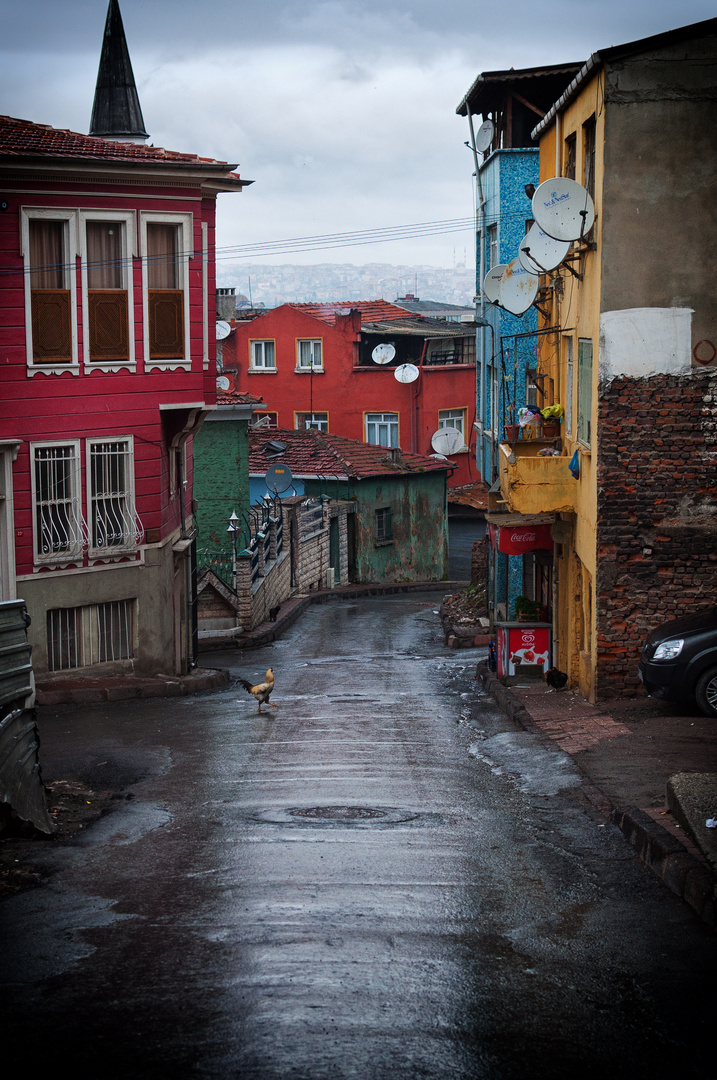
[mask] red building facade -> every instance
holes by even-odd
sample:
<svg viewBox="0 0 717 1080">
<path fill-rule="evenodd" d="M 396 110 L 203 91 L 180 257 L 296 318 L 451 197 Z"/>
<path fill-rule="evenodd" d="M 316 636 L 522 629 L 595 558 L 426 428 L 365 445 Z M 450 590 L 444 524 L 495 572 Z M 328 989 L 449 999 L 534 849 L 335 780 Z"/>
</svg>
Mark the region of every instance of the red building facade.
<svg viewBox="0 0 717 1080">
<path fill-rule="evenodd" d="M 129 142 L 114 142 L 4 117 L 0 119 L 0 323 L 2 402 L 0 438 L 0 598 L 24 597 L 32 619 L 33 662 L 37 673 L 106 668 L 150 673 L 186 671 L 192 659 L 192 436 L 215 401 L 214 324 L 214 226 L 216 195 L 244 186 L 229 164 Z"/>
<path fill-rule="evenodd" d="M 308 426 L 349 438 L 424 454 L 433 454 L 431 438 L 439 428 L 453 427 L 463 435 L 464 448 L 449 458 L 454 471 L 449 485 L 456 486 L 477 481 L 474 450 L 475 390 L 475 327 L 422 318 L 384 301 L 337 304 L 286 304 L 250 319 L 238 321 L 230 337 L 223 342 L 224 375 L 233 376 L 236 389 L 264 399 L 272 426 L 295 429 Z M 396 380 L 396 369 L 409 362 L 419 369 L 418 378 L 408 384 Z M 371 355 L 378 344 L 392 345 L 394 356 L 385 364 L 376 364 Z"/>
</svg>

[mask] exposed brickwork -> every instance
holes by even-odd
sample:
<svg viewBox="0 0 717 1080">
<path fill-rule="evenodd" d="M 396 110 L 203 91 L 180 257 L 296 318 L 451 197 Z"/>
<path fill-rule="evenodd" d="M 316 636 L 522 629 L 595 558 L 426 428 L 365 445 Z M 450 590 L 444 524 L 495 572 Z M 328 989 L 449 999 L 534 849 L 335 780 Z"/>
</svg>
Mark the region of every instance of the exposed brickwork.
<svg viewBox="0 0 717 1080">
<path fill-rule="evenodd" d="M 619 378 L 602 387 L 599 405 L 598 506 L 598 697 L 633 695 L 639 688 L 637 669 L 640 648 L 648 631 L 662 622 L 715 602 L 717 591 L 717 373 L 697 372 L 689 376 L 662 375 L 644 379 Z"/>
</svg>

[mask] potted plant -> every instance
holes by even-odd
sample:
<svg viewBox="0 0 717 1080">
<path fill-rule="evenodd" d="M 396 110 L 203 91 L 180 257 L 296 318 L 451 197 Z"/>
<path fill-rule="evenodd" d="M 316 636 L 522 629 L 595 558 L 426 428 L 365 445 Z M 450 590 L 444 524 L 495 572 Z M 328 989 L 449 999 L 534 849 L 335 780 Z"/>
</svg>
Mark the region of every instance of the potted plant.
<svg viewBox="0 0 717 1080">
<path fill-rule="evenodd" d="M 542 604 L 538 601 L 522 595 L 519 595 L 514 602 L 515 619 L 520 622 L 535 622 L 544 621 L 545 610 Z"/>
<path fill-rule="evenodd" d="M 542 437 L 549 439 L 557 438 L 560 434 L 560 426 L 564 413 L 563 407 L 559 404 L 555 404 L 543 408 L 540 412 L 542 419 Z"/>
<path fill-rule="evenodd" d="M 508 408 L 508 416 L 505 425 L 505 441 L 513 443 L 520 437 L 520 425 L 515 422 L 514 410 L 512 404 Z"/>
</svg>

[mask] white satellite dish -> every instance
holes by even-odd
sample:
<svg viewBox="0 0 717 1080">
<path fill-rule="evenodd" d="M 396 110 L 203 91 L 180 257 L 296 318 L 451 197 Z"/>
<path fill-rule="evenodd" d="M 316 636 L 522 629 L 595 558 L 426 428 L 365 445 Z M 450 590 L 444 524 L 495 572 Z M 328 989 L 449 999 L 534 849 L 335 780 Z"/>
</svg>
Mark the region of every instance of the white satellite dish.
<svg viewBox="0 0 717 1080">
<path fill-rule="evenodd" d="M 449 456 L 456 453 L 464 448 L 464 440 L 461 432 L 453 428 L 439 428 L 433 435 L 431 439 L 431 444 L 434 451 L 442 456 Z"/>
<path fill-rule="evenodd" d="M 571 242 L 558 240 L 547 235 L 535 221 L 520 244 L 519 257 L 521 265 L 530 273 L 537 274 L 555 269 L 562 263 L 570 250 Z"/>
<path fill-rule="evenodd" d="M 494 123 L 488 118 L 481 126 L 476 134 L 475 143 L 475 147 L 477 151 L 484 153 L 489 149 L 492 143 L 494 134 Z"/>
<path fill-rule="evenodd" d="M 394 377 L 398 382 L 406 384 L 416 381 L 419 377 L 419 369 L 416 365 L 409 363 L 404 363 L 396 368 L 394 372 Z"/>
<path fill-rule="evenodd" d="M 515 258 L 507 266 L 501 279 L 499 290 L 499 304 L 506 310 L 516 315 L 521 315 L 530 308 L 537 294 L 539 282 L 535 272 L 528 272 L 521 264 L 519 259 Z"/>
<path fill-rule="evenodd" d="M 498 303 L 500 282 L 503 274 L 506 268 L 507 264 L 496 264 L 485 276 L 483 284 L 483 293 L 490 303 L 494 304 Z"/>
<path fill-rule="evenodd" d="M 382 365 L 389 363 L 395 357 L 396 353 L 395 347 L 391 344 L 379 344 L 372 350 L 372 358 L 375 363 Z"/>
<path fill-rule="evenodd" d="M 569 241 L 577 240 L 588 233 L 594 224 L 595 214 L 593 200 L 585 188 L 574 180 L 563 177 L 556 177 L 542 183 L 534 193 L 532 203 L 533 217 L 543 231 L 556 240 Z"/>
<path fill-rule="evenodd" d="M 230 390 L 231 384 L 229 378 L 225 375 L 221 375 L 216 378 L 216 384 L 217 390 L 225 392 Z"/>
<path fill-rule="evenodd" d="M 223 320 L 218 320 L 216 323 L 216 340 L 219 341 L 224 340 L 231 332 L 231 327 L 229 323 Z"/>
</svg>

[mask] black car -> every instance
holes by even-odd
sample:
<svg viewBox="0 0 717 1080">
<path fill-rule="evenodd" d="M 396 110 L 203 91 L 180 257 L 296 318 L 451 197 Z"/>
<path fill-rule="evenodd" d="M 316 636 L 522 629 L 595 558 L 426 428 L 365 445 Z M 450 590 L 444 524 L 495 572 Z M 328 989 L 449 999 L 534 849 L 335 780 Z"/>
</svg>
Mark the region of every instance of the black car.
<svg viewBox="0 0 717 1080">
<path fill-rule="evenodd" d="M 639 676 L 648 695 L 671 701 L 683 701 L 696 700 L 698 707 L 706 716 L 717 716 L 717 606 L 699 610 L 694 614 L 666 622 L 648 635 L 639 662 Z"/>
</svg>

